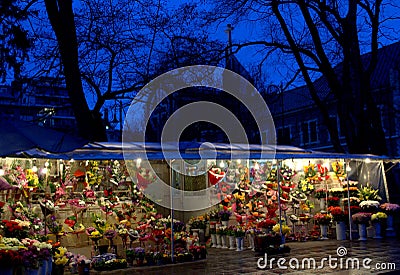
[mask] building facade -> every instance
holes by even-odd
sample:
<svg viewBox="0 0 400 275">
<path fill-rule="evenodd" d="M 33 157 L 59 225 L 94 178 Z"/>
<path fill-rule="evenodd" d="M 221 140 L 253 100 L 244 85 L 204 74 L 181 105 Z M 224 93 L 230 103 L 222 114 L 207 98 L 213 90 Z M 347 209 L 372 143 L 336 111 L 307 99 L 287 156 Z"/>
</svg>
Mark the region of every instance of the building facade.
<svg viewBox="0 0 400 275">
<path fill-rule="evenodd" d="M 1 115 L 3 119 L 22 120 L 34 123 L 42 126 L 69 133 L 76 133 L 76 121 L 66 87 L 62 82 L 52 78 L 41 78 L 29 82 L 18 88 L 8 85 L 4 85 L 0 86 L 0 103 Z"/>
</svg>

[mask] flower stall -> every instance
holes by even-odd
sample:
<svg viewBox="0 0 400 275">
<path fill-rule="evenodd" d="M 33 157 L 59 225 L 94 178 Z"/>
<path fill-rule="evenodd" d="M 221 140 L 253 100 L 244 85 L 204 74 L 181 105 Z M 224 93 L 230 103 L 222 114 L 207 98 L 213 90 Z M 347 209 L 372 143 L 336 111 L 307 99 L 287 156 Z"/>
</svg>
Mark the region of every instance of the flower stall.
<svg viewBox="0 0 400 275">
<path fill-rule="evenodd" d="M 68 153 L 60 154 L 45 154 L 36 149 L 24 153 L 32 158 L 9 157 L 1 159 L 0 179 L 3 186 L 0 191 L 1 231 L 3 245 L 0 244 L 0 252 L 11 251 L 7 256 L 13 259 L 11 267 L 39 270 L 46 260 L 52 259 L 52 272 L 59 274 L 66 267 L 73 273 L 78 273 L 84 269 L 109 270 L 121 268 L 194 261 L 206 258 L 206 247 L 212 247 L 242 251 L 246 248 L 259 252 L 266 251 L 277 253 L 290 251 L 286 243 L 292 241 L 320 240 L 327 238 L 352 238 L 357 225 L 366 223 L 356 216 L 357 212 L 375 214 L 382 211 L 388 215 L 386 219 L 380 214 L 367 222 L 373 224 L 392 223 L 387 229 L 393 234 L 393 213 L 399 209 L 397 205 L 390 204 L 380 157 L 369 156 L 372 162 L 366 163 L 364 156 L 318 153 L 291 147 L 274 148 L 274 154 L 261 154 L 258 146 L 251 147 L 249 155 L 244 154 L 241 146 L 217 145 L 217 159 L 206 159 L 199 161 L 198 145 L 184 144 L 179 156 L 191 161 L 181 161 L 172 147 L 167 146 L 168 157 L 164 159 L 160 144 L 124 144 L 124 148 L 115 143 L 94 143 Z M 32 263 L 26 259 L 28 253 L 37 253 L 30 248 L 37 242 L 47 246 L 51 254 L 41 256 L 42 262 Z M 22 242 L 25 250 L 1 248 L 20 247 L 18 242 Z M 162 185 L 160 181 L 167 182 L 167 187 Z"/>
</svg>

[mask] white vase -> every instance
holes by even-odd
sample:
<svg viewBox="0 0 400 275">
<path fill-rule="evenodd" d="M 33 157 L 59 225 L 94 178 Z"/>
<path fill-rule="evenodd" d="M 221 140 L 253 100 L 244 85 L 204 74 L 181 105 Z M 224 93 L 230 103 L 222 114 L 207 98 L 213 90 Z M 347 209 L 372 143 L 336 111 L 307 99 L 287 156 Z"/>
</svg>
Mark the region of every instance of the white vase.
<svg viewBox="0 0 400 275">
<path fill-rule="evenodd" d="M 254 237 L 256 237 L 252 234 L 248 234 L 248 237 L 249 247 L 247 247 L 253 251 L 255 251 Z"/>
<path fill-rule="evenodd" d="M 393 227 L 393 216 L 388 214 L 387 217 L 387 224 L 386 233 L 386 237 L 392 237 L 396 236 L 396 233 Z"/>
<path fill-rule="evenodd" d="M 222 247 L 220 248 L 227 249 L 228 247 L 227 248 L 227 243 L 226 236 L 225 235 L 221 235 L 221 243 Z"/>
<path fill-rule="evenodd" d="M 341 221 L 336 223 L 336 234 L 337 240 L 346 240 L 346 226 L 344 221 Z"/>
<path fill-rule="evenodd" d="M 374 238 L 377 239 L 382 239 L 381 232 L 381 223 L 379 222 L 377 222 L 375 223 L 374 224 L 375 233 Z"/>
<path fill-rule="evenodd" d="M 206 240 L 205 239 L 205 229 L 199 229 L 199 238 L 200 244 L 204 244 Z"/>
<path fill-rule="evenodd" d="M 321 239 L 328 239 L 327 236 L 328 225 L 320 225 L 321 235 Z"/>
<path fill-rule="evenodd" d="M 326 206 L 326 199 L 324 198 L 322 199 L 320 199 L 320 210 L 325 210 Z"/>
<path fill-rule="evenodd" d="M 221 221 L 221 224 L 224 226 L 228 226 L 229 220 L 225 220 L 227 221 Z"/>
<path fill-rule="evenodd" d="M 230 250 L 234 250 L 235 248 L 235 237 L 233 236 L 228 236 L 229 238 L 229 248 Z"/>
<path fill-rule="evenodd" d="M 241 251 L 243 250 L 243 246 L 241 245 L 243 245 L 243 241 L 244 237 L 236 237 L 236 251 Z"/>
<path fill-rule="evenodd" d="M 211 238 L 212 246 L 210 247 L 216 248 L 217 246 L 217 241 L 216 234 L 211 234 Z"/>
<path fill-rule="evenodd" d="M 366 224 L 358 224 L 359 238 L 360 241 L 363 241 L 367 240 L 367 233 Z"/>
<path fill-rule="evenodd" d="M 217 244 L 216 248 L 221 248 L 222 246 L 222 244 L 221 235 L 217 234 L 216 236 L 217 240 Z"/>
</svg>

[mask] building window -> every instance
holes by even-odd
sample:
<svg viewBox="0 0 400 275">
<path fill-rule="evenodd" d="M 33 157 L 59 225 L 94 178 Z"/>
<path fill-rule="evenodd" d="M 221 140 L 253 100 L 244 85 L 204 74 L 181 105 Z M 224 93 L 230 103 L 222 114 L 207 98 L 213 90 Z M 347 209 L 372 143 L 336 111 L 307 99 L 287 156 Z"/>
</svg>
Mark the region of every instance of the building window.
<svg viewBox="0 0 400 275">
<path fill-rule="evenodd" d="M 291 143 L 291 127 L 289 126 L 284 126 L 286 127 L 281 127 L 277 129 L 277 140 L 278 144 L 283 145 L 290 145 Z"/>
<path fill-rule="evenodd" d="M 301 123 L 302 143 L 304 145 L 318 142 L 318 127 L 316 119 L 311 121 L 309 121 Z"/>
</svg>

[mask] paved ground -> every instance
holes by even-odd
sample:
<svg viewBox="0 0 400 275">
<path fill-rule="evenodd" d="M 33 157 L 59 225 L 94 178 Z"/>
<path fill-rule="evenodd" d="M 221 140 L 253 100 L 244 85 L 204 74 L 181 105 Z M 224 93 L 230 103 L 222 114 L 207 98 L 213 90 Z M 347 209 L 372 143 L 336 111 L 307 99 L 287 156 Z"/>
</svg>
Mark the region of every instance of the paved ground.
<svg viewBox="0 0 400 275">
<path fill-rule="evenodd" d="M 207 259 L 199 262 L 187 263 L 168 266 L 163 266 L 132 268 L 110 272 L 100 272 L 100 274 L 147 274 L 151 275 L 162 274 L 188 274 L 192 275 L 203 274 L 312 274 L 363 274 L 400 274 L 400 241 L 397 239 L 378 240 L 370 239 L 364 242 L 356 241 L 338 241 L 332 240 L 301 242 L 292 242 L 288 244 L 291 249 L 291 253 L 280 255 L 273 255 L 267 256 L 268 262 L 268 267 L 264 269 L 257 268 L 257 262 L 261 256 L 250 250 L 240 252 L 224 249 L 209 248 Z M 392 263 L 395 264 L 395 270 L 379 270 L 375 267 L 384 266 Z M 346 248 L 347 252 L 345 256 L 339 257 L 337 249 L 341 246 Z M 280 257 L 285 258 L 280 262 L 288 269 L 279 269 L 277 263 Z M 308 268 L 308 262 L 303 258 L 311 258 L 315 259 L 315 269 L 314 264 L 310 259 L 311 268 Z M 299 262 L 299 269 L 291 268 L 289 264 L 295 265 Z M 272 269 L 269 269 L 272 257 L 276 258 L 272 263 Z M 319 268 L 324 257 L 327 259 L 322 262 L 322 268 Z M 331 268 L 329 262 L 329 256 L 331 256 Z M 357 269 L 357 261 L 361 267 Z M 349 268 L 346 270 L 346 261 Z M 266 261 L 260 261 L 261 265 Z M 93 274 L 99 274 L 99 272 L 93 272 Z M 305 268 L 302 268 L 303 261 Z M 342 249 L 339 253 L 344 253 Z M 337 265 L 335 269 L 335 262 Z"/>
</svg>

